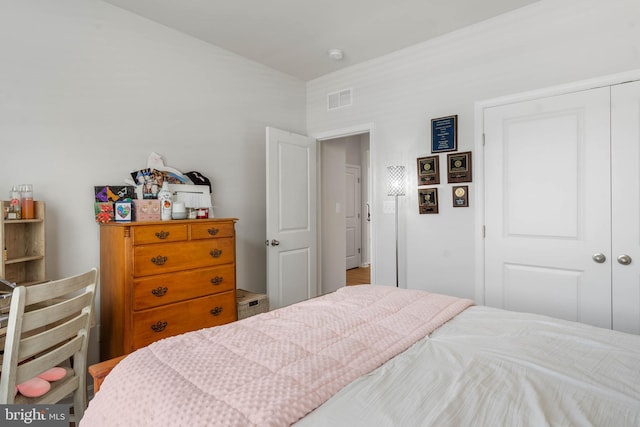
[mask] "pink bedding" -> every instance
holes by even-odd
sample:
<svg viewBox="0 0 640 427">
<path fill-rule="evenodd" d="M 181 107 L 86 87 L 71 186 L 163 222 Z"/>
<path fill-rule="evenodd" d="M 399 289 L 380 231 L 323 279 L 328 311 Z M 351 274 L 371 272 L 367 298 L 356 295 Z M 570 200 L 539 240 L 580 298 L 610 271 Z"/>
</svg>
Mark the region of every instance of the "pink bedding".
<svg viewBox="0 0 640 427">
<path fill-rule="evenodd" d="M 115 426 L 208 426 L 213 425 L 236 426 L 279 426 L 290 425 L 320 405 L 353 380 L 368 373 L 403 351 L 471 305 L 473 301 L 420 291 L 368 285 L 343 288 L 333 293 L 226 325 L 197 331 L 156 342 L 129 355 L 107 376 L 98 394 L 92 399 L 80 427 Z"/>
</svg>

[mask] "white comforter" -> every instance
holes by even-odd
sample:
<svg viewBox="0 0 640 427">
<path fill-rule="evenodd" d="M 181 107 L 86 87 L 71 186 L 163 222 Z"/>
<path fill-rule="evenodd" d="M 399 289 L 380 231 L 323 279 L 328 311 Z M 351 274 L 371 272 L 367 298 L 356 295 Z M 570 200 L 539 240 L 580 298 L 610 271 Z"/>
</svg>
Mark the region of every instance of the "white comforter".
<svg viewBox="0 0 640 427">
<path fill-rule="evenodd" d="M 485 307 L 471 307 L 403 353 L 376 370 L 352 383 L 298 423 L 296 427 L 315 426 L 466 426 L 598 426 L 613 427 L 640 426 L 640 336 L 625 334 L 537 315 L 516 313 Z"/>
</svg>

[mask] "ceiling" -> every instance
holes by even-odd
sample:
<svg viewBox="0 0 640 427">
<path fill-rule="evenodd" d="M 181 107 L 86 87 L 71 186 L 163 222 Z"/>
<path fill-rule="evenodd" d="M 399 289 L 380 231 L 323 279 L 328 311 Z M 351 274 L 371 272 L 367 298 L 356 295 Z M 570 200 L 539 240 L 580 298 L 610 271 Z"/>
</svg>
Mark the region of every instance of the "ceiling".
<svg viewBox="0 0 640 427">
<path fill-rule="evenodd" d="M 103 0 L 109 3 L 288 74 L 307 81 L 348 66 L 372 59 L 527 5 L 539 0 L 281 0 Z M 327 51 L 336 48 L 344 52 L 344 59 L 337 61 L 330 58 Z"/>
</svg>

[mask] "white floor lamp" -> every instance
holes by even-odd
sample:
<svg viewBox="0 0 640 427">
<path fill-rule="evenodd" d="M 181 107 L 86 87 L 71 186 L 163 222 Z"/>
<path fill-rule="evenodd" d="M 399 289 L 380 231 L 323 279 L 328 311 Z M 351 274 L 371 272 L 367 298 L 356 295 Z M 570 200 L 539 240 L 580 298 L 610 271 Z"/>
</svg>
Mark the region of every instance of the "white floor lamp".
<svg viewBox="0 0 640 427">
<path fill-rule="evenodd" d="M 395 200 L 395 257 L 396 287 L 399 287 L 399 276 L 398 272 L 399 268 L 398 257 L 398 196 L 405 196 L 405 166 L 387 166 L 388 192 L 388 196 L 394 196 Z"/>
</svg>

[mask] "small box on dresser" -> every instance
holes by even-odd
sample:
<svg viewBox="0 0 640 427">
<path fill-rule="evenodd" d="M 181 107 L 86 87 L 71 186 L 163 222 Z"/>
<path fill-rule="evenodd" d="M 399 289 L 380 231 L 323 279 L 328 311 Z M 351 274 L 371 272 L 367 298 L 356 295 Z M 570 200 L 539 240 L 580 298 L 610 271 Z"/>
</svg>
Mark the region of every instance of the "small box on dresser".
<svg viewBox="0 0 640 427">
<path fill-rule="evenodd" d="M 235 295 L 236 288 L 235 279 L 235 218 L 218 219 L 133 222 L 123 223 L 111 222 L 100 225 L 100 303 L 101 323 L 100 346 L 101 360 L 106 360 L 126 354 L 160 339 L 203 328 L 229 323 L 237 319 Z"/>
<path fill-rule="evenodd" d="M 158 221 L 161 219 L 160 210 L 160 201 L 156 199 L 133 199 L 134 207 L 134 217 L 136 221 Z"/>
</svg>

